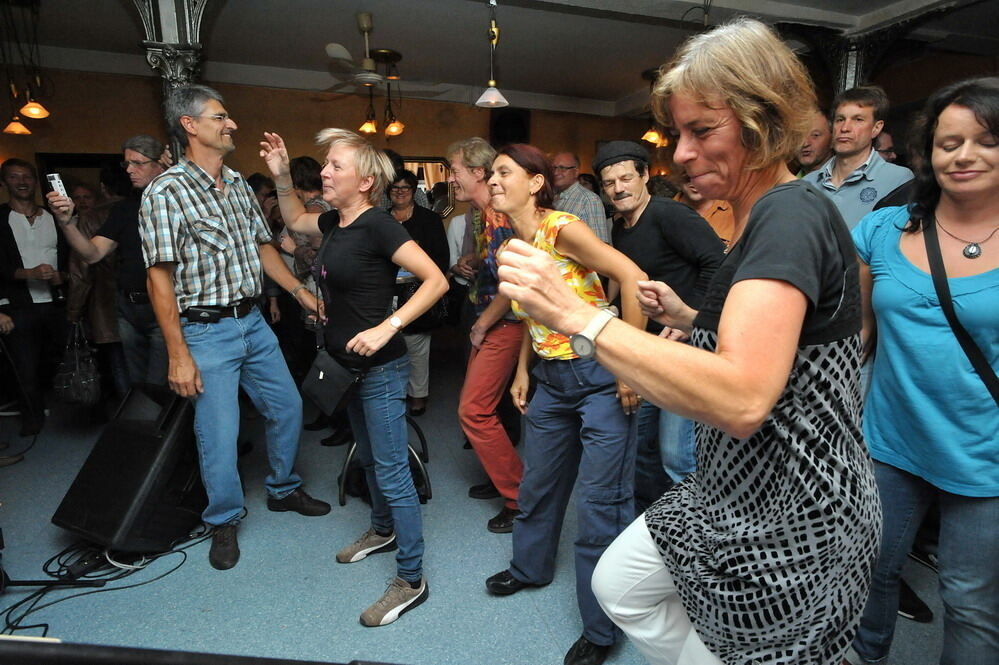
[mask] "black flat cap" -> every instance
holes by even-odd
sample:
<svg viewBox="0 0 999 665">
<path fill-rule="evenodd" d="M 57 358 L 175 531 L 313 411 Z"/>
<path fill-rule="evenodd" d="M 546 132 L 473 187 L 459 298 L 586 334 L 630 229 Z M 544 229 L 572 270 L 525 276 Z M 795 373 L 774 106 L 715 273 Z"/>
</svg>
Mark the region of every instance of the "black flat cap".
<svg viewBox="0 0 999 665">
<path fill-rule="evenodd" d="M 602 168 L 625 160 L 637 160 L 648 164 L 650 160 L 649 152 L 641 145 L 633 141 L 615 140 L 603 144 L 598 150 L 592 164 L 594 174 L 599 178 Z"/>
</svg>

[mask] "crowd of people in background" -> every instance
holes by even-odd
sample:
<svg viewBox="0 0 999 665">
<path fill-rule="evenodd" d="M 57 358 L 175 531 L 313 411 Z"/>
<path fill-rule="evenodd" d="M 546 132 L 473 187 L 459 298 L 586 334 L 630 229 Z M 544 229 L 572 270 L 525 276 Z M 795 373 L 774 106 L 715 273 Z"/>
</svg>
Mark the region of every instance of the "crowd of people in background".
<svg viewBox="0 0 999 665">
<path fill-rule="evenodd" d="M 868 84 L 839 93 L 826 113 L 801 62 L 766 25 L 742 18 L 690 39 L 664 67 L 652 91 L 652 111 L 671 135 L 669 175 L 653 174 L 653 155 L 641 143 L 607 137 L 588 166 L 573 152 L 467 138 L 445 147 L 449 179 L 429 189 L 404 159 L 345 129 L 317 129 L 324 160 L 290 156 L 278 132 L 261 137 L 261 172 L 244 177 L 224 164 L 238 128 L 217 91 L 196 84 L 173 89 L 165 104 L 168 131 L 184 151 L 175 157 L 152 135 L 124 139 L 120 169 L 105 169 L 98 184 L 75 182 L 39 201 L 38 172 L 25 158 L 6 159 L 0 173 L 9 201 L 0 207 L 0 342 L 16 382 L 3 381 L 1 401 L 21 415 L 21 436 L 38 436 L 52 407 L 45 398 L 71 324 L 80 323 L 98 355 L 109 409 L 136 384 L 159 384 L 192 401 L 214 569 L 237 566 L 243 493 L 237 466 L 240 399 L 252 404 L 266 422 L 268 509 L 319 517 L 331 507 L 306 493 L 295 467 L 305 408 L 299 389 L 320 349 L 360 379 L 335 414 L 320 413 L 305 429 L 331 429 L 323 445 L 354 444 L 371 496 L 370 527 L 335 555 L 342 565 L 394 550 L 397 570 L 385 593 L 359 615 L 364 626 L 389 625 L 429 597 L 421 509 L 409 461 L 406 418 L 423 415 L 430 404 L 431 336 L 452 325 L 467 339 L 456 421 L 489 480 L 468 489 L 470 498 L 503 501 L 485 529 L 512 534 L 510 567 L 483 580 L 489 594 L 504 596 L 551 583 L 566 506 L 575 491 L 578 525 L 572 560 L 582 636 L 566 651 L 565 665 L 600 665 L 623 632 L 652 664 L 881 663 L 891 647 L 896 614 L 925 621 L 929 610 L 900 577 L 908 555 L 937 568 L 945 610 L 942 663 L 999 663 L 999 399 L 995 376 L 999 350 L 999 77 L 968 79 L 936 91 L 910 130 L 907 151 L 885 128 L 890 102 L 882 89 Z M 468 211 L 443 220 L 455 201 Z"/>
</svg>

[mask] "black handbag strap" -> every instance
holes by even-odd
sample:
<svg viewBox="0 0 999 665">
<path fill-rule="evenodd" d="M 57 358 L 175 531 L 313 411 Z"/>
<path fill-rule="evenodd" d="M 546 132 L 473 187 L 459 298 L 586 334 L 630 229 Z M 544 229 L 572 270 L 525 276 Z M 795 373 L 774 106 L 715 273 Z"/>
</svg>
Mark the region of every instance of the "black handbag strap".
<svg viewBox="0 0 999 665">
<path fill-rule="evenodd" d="M 998 406 L 999 406 L 999 379 L 980 349 L 958 319 L 954 310 L 935 227 L 935 220 L 929 219 L 923 226 L 923 236 L 934 286 L 942 309 L 953 332 L 976 372 L 981 378 Z"/>
</svg>

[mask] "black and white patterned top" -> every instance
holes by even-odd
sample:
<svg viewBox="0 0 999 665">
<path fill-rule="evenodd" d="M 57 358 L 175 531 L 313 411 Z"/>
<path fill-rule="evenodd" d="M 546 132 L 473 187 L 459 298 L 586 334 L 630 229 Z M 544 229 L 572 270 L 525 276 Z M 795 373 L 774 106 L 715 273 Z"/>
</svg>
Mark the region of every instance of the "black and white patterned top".
<svg viewBox="0 0 999 665">
<path fill-rule="evenodd" d="M 880 536 L 881 512 L 871 464 L 860 431 L 860 305 L 856 259 L 849 233 L 834 207 L 813 187 L 797 181 L 771 190 L 755 205 L 744 233 L 716 274 L 694 326 L 693 344 L 709 351 L 715 350 L 718 318 L 731 285 L 744 279 L 775 279 L 790 282 L 804 293 L 810 302 L 789 380 L 768 418 L 756 433 L 742 440 L 711 427 L 697 423 L 697 471 L 651 506 L 644 519 L 677 585 L 680 598 L 701 640 L 727 665 L 769 664 L 838 665 L 851 641 L 865 603 Z M 780 313 L 761 313 L 760 321 Z"/>
</svg>

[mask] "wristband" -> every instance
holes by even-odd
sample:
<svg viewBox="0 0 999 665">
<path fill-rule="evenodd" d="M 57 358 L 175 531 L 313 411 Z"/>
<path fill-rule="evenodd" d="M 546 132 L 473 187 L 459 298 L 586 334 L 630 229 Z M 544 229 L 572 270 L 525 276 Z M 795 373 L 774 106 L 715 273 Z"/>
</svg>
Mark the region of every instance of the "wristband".
<svg viewBox="0 0 999 665">
<path fill-rule="evenodd" d="M 306 288 L 306 285 L 301 283 L 293 289 L 290 293 L 297 301 L 297 293 L 301 290 Z"/>
</svg>

